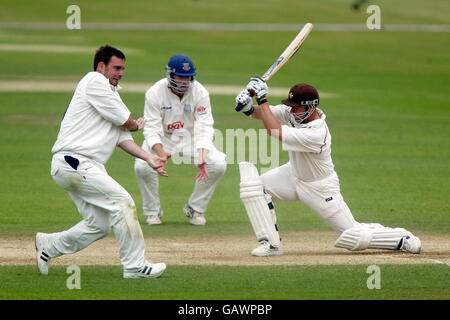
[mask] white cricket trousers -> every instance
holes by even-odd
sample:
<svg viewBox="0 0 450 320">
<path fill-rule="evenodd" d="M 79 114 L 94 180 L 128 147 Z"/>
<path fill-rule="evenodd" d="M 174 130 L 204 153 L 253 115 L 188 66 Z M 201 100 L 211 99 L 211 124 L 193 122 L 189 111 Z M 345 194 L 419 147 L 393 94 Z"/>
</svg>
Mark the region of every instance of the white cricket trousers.
<svg viewBox="0 0 450 320">
<path fill-rule="evenodd" d="M 353 217 L 351 212 L 344 200 L 340 192 L 340 188 L 338 176 L 335 172 L 327 178 L 321 180 L 310 182 L 305 182 L 298 179 L 292 174 L 291 170 L 290 163 L 284 165 L 271 170 L 261 175 L 265 190 L 271 195 L 274 202 L 281 201 L 301 201 L 327 223 L 331 228 L 340 233 L 359 224 Z"/>
<path fill-rule="evenodd" d="M 161 217 L 163 213 L 160 200 L 159 191 L 159 176 L 157 172 L 151 168 L 142 160 L 136 158 L 135 165 L 135 172 L 142 196 L 143 204 L 143 212 L 145 216 L 157 215 L 157 216 Z M 190 207 L 196 211 L 202 213 L 206 212 L 208 204 L 214 193 L 216 186 L 225 173 L 226 169 L 226 163 L 223 159 L 212 163 L 207 163 L 208 175 L 208 179 L 206 183 L 202 181 L 195 181 L 194 189 L 188 200 Z"/>
<path fill-rule="evenodd" d="M 112 227 L 120 247 L 120 259 L 125 271 L 137 271 L 145 265 L 145 244 L 143 234 L 137 218 L 135 204 L 129 193 L 112 178 L 107 173 L 103 165 L 97 162 L 75 154 L 58 153 L 53 156 L 51 168 L 51 174 L 55 182 L 62 188 L 66 190 L 74 202 L 83 218 L 78 224 L 65 231 L 50 234 L 47 241 L 46 252 L 52 257 L 78 252 L 93 242 L 108 235 Z M 65 159 L 66 155 L 74 158 L 80 162 L 75 170 Z"/>
</svg>

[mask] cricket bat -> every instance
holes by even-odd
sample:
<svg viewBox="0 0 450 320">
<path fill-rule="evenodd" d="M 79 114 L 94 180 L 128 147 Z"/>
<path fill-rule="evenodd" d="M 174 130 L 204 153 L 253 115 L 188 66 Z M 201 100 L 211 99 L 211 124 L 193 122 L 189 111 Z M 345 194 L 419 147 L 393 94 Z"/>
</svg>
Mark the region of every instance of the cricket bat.
<svg viewBox="0 0 450 320">
<path fill-rule="evenodd" d="M 288 60 L 296 53 L 307 37 L 311 31 L 313 27 L 313 23 L 306 23 L 305 25 L 290 44 L 268 70 L 264 74 L 261 78 L 266 82 L 277 72 L 281 69 Z"/>
<path fill-rule="evenodd" d="M 292 56 L 296 53 L 307 37 L 313 28 L 313 23 L 306 23 L 302 29 L 278 58 L 264 74 L 261 78 L 266 82 L 270 80 L 273 75 L 281 69 Z M 236 111 L 240 111 L 244 106 L 238 104 L 236 107 Z"/>
</svg>

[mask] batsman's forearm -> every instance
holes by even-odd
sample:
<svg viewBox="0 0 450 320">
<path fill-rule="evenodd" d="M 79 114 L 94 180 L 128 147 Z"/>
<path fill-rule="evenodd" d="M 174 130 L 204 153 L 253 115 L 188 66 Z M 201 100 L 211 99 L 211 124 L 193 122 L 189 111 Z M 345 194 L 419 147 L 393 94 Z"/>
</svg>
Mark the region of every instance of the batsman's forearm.
<svg viewBox="0 0 450 320">
<path fill-rule="evenodd" d="M 281 125 L 277 118 L 273 115 L 271 111 L 268 102 L 261 104 L 258 109 L 259 109 L 259 113 L 258 115 L 263 122 L 263 123 L 269 134 L 271 136 L 280 140 L 281 142 L 282 138 L 282 132 Z"/>
<path fill-rule="evenodd" d="M 251 115 L 252 118 L 262 120 L 261 113 L 262 115 L 261 106 L 253 105 L 254 110 L 252 114 Z"/>
</svg>

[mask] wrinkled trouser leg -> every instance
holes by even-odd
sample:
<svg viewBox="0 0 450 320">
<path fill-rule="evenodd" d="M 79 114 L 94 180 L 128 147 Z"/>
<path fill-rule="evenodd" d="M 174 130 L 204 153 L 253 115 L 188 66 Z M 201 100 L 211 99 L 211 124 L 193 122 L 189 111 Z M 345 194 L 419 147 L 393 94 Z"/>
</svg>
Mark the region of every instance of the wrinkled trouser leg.
<svg viewBox="0 0 450 320">
<path fill-rule="evenodd" d="M 62 155 L 55 155 L 52 162 L 52 176 L 56 183 L 68 192 L 76 205 L 83 220 L 70 229 L 60 232 L 51 234 L 47 239 L 47 252 L 52 257 L 78 252 L 93 242 L 108 235 L 112 227 L 120 247 L 120 256 L 121 262 L 126 270 L 139 270 L 145 263 L 145 244 L 143 234 L 137 218 L 135 205 L 133 200 L 126 190 L 108 175 L 104 167 L 92 161 L 79 159 L 80 163 L 76 170 L 66 163 Z"/>
</svg>

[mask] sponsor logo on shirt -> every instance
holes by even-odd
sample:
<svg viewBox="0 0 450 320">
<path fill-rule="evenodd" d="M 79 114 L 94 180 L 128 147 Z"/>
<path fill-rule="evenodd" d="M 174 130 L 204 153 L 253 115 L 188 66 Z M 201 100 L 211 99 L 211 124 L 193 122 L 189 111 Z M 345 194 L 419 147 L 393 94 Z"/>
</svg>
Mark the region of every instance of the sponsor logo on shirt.
<svg viewBox="0 0 450 320">
<path fill-rule="evenodd" d="M 204 112 L 206 111 L 206 107 L 202 106 L 198 108 L 197 109 L 198 114 L 199 113 Z"/>
<path fill-rule="evenodd" d="M 162 105 L 161 110 L 171 110 L 172 108 L 172 106 L 163 106 Z"/>
<path fill-rule="evenodd" d="M 168 124 L 167 130 L 175 130 L 180 129 L 184 127 L 184 123 L 180 121 L 175 122 L 170 124 Z"/>
</svg>

